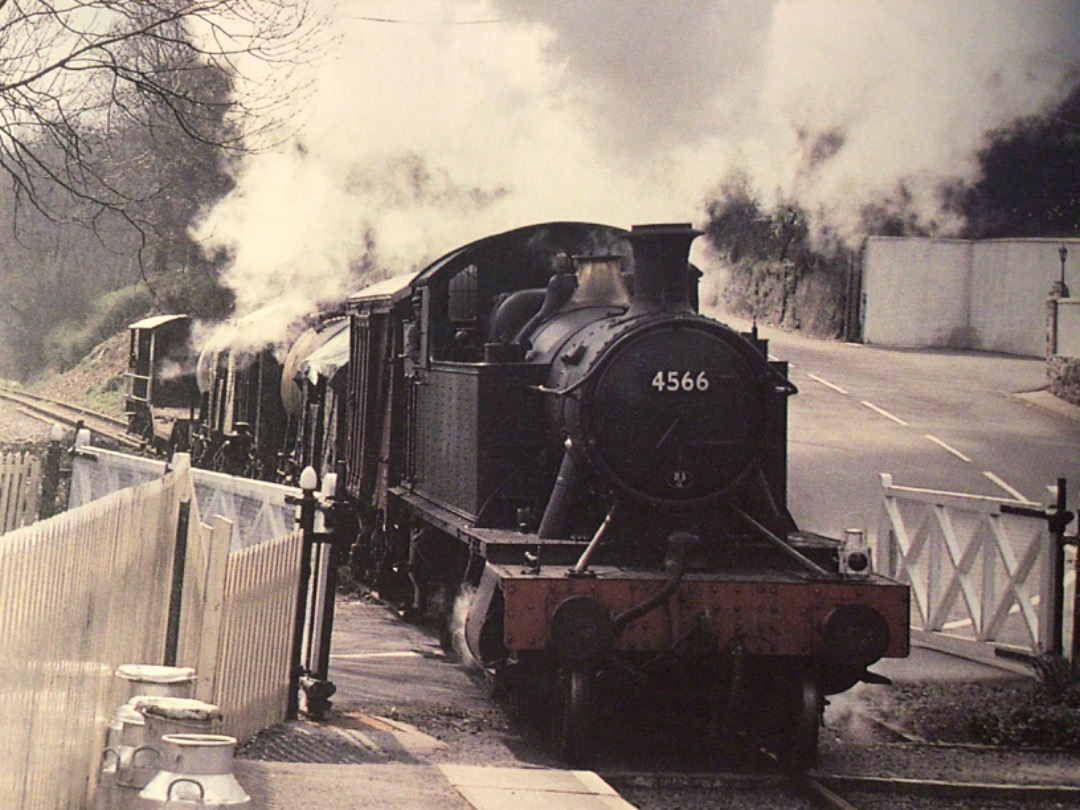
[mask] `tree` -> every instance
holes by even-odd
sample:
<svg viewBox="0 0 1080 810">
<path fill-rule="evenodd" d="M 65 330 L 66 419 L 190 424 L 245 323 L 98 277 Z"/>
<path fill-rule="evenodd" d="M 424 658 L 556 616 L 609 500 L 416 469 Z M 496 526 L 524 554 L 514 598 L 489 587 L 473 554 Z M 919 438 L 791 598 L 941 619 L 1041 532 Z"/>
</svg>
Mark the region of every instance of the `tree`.
<svg viewBox="0 0 1080 810">
<path fill-rule="evenodd" d="M 303 87 L 293 72 L 326 44 L 321 20 L 311 16 L 304 0 L 0 0 L 0 234 L 0 341 L 0 372 L 24 378 L 60 360 L 57 344 L 94 318 L 94 299 L 142 279 L 159 309 L 221 317 L 230 301 L 215 279 L 213 260 L 202 255 L 188 233 L 199 212 L 231 189 L 230 159 L 281 137 Z M 132 289 L 123 300 L 136 307 L 146 294 Z"/>
<path fill-rule="evenodd" d="M 289 116 L 296 93 L 294 67 L 315 55 L 321 43 L 322 22 L 312 16 L 305 0 L 62 0 L 58 2 L 0 0 L 0 168 L 11 180 L 17 206 L 30 206 L 56 222 L 78 220 L 102 231 L 118 221 L 143 234 L 154 228 L 144 204 L 162 190 L 148 186 L 146 174 L 130 170 L 136 157 L 122 149 L 133 130 L 153 131 L 167 120 L 190 141 L 230 153 L 266 145 Z"/>
<path fill-rule="evenodd" d="M 967 225 L 963 235 L 970 238 L 1035 237 L 1074 237 L 1080 235 L 1080 84 L 1077 84 L 1063 103 L 1048 114 L 1021 119 L 1009 127 L 988 133 L 986 145 L 979 154 L 981 177 L 976 183 L 947 190 L 952 207 L 964 215 Z"/>
<path fill-rule="evenodd" d="M 815 334 L 836 335 L 843 329 L 847 272 L 851 252 L 827 229 L 812 230 L 813 218 L 794 200 L 779 200 L 770 208 L 760 202 L 745 175 L 736 173 L 724 179 L 706 205 L 705 238 L 729 270 L 722 300 L 729 311 L 761 321 L 805 329 Z"/>
</svg>

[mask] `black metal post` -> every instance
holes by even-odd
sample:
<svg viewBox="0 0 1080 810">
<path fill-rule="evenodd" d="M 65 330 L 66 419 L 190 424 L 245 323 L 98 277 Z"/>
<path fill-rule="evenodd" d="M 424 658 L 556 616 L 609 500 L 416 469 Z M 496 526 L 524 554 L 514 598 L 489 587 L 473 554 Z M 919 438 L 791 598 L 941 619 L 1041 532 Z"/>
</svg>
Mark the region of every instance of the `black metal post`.
<svg viewBox="0 0 1080 810">
<path fill-rule="evenodd" d="M 1046 517 L 1055 552 L 1053 592 L 1056 608 L 1053 612 L 1052 621 L 1052 632 L 1053 648 L 1051 652 L 1060 655 L 1065 654 L 1063 641 L 1065 550 L 1068 543 L 1065 532 L 1074 515 L 1067 510 L 1067 479 L 1057 478 L 1056 504 L 1047 512 Z M 1080 606 L 1075 593 L 1072 607 L 1073 629 L 1070 647 L 1070 660 L 1075 662 L 1080 645 L 1078 641 L 1078 619 L 1080 619 Z M 1080 572 L 1080 564 L 1076 568 Z"/>
<path fill-rule="evenodd" d="M 336 685 L 329 680 L 329 664 L 337 584 L 337 552 L 336 543 L 340 535 L 338 521 L 340 508 L 332 498 L 316 507 L 322 509 L 325 523 L 324 530 L 314 534 L 315 549 L 313 575 L 314 591 L 311 598 L 312 609 L 308 624 L 307 675 L 302 678 L 301 684 L 306 698 L 304 712 L 306 716 L 319 720 L 323 719 L 331 706 L 330 699 L 336 691 Z M 321 584 L 323 591 L 317 591 Z"/>
<path fill-rule="evenodd" d="M 1061 656 L 1064 652 L 1063 635 L 1065 547 L 1067 543 L 1065 532 L 1075 515 L 1067 510 L 1067 479 L 1058 477 L 1056 503 L 1047 510 L 1038 510 L 1004 504 L 1000 508 L 1002 514 L 1012 514 L 1045 519 L 1051 539 L 1052 587 L 1052 604 L 1049 611 L 1051 623 L 1050 632 L 1050 654 Z M 1079 649 L 1076 622 L 1079 617 L 1080 609 L 1074 596 L 1073 613 L 1074 621 L 1073 638 L 1070 646 L 1074 662 Z"/>
<path fill-rule="evenodd" d="M 306 621 L 307 606 L 312 569 L 311 560 L 313 545 L 315 506 L 314 489 L 304 489 L 300 504 L 300 515 L 299 522 L 302 535 L 301 559 L 294 626 L 291 675 L 287 709 L 287 719 L 294 720 L 299 718 L 299 694 L 301 686 L 301 680 L 305 672 L 303 664 L 303 638 Z"/>
<path fill-rule="evenodd" d="M 191 503 L 189 497 L 180 502 L 174 549 L 173 567 L 164 657 L 164 666 L 176 666 L 177 659 L 187 547 L 187 539 L 190 520 Z"/>
<path fill-rule="evenodd" d="M 45 519 L 51 517 L 59 511 L 57 501 L 60 487 L 61 471 L 61 461 L 64 451 L 62 445 L 64 434 L 62 428 L 55 423 L 50 432 L 48 447 L 43 462 L 43 468 L 41 494 L 41 500 L 38 511 L 38 518 Z"/>
<path fill-rule="evenodd" d="M 323 607 L 318 660 L 316 661 L 314 674 L 316 678 L 325 681 L 329 681 L 329 663 L 335 603 L 338 580 L 337 565 L 335 561 L 335 550 L 332 542 L 325 542 L 324 547 L 324 557 L 327 568 Z"/>
<path fill-rule="evenodd" d="M 1064 598 L 1064 559 L 1065 547 L 1069 542 L 1065 533 L 1074 516 L 1067 508 L 1067 480 L 1060 477 L 1057 481 L 1057 494 L 1054 514 L 1050 519 L 1050 527 L 1062 555 L 1062 576 L 1060 581 L 1062 592 L 1062 601 Z M 1074 574 L 1079 578 L 1074 580 L 1074 589 L 1072 609 L 1072 630 L 1069 659 L 1075 667 L 1080 659 L 1080 546 L 1077 547 L 1074 562 Z M 1077 545 L 1077 539 L 1073 538 L 1073 544 Z"/>
<path fill-rule="evenodd" d="M 1063 639 L 1065 555 L 1064 527 L 1055 530 L 1055 521 L 1048 517 L 1050 532 L 1054 555 L 1053 574 L 1053 598 L 1054 608 L 1051 619 L 1051 633 L 1052 647 L 1050 652 L 1057 655 L 1062 655 L 1064 650 Z M 1065 479 L 1058 479 L 1057 506 L 1058 515 L 1065 511 Z"/>
</svg>

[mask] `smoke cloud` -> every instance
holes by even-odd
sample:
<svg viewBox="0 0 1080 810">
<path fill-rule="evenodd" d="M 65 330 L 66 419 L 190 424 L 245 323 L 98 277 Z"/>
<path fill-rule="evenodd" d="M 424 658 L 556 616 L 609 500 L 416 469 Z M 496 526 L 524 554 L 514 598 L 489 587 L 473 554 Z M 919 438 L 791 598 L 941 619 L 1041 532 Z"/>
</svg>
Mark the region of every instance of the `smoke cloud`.
<svg viewBox="0 0 1080 810">
<path fill-rule="evenodd" d="M 640 222 L 701 220 L 707 198 L 732 170 L 746 174 L 766 204 L 778 198 L 797 201 L 843 234 L 854 235 L 860 207 L 905 188 L 922 219 L 950 228 L 935 194 L 943 180 L 974 179 L 977 151 L 987 131 L 1061 101 L 1080 64 L 1080 4 L 1077 0 L 942 2 L 931 0 L 778 0 L 771 2 L 576 0 L 414 0 L 353 0 L 325 8 L 340 39 L 327 60 L 310 68 L 317 91 L 303 110 L 298 137 L 278 150 L 253 156 L 239 169 L 237 190 L 206 215 L 197 232 L 210 249 L 228 249 L 233 258 L 226 281 L 237 291 L 240 313 L 287 296 L 298 315 L 385 275 L 415 270 L 439 254 L 485 234 L 547 219 L 585 219 L 626 226 Z"/>
</svg>

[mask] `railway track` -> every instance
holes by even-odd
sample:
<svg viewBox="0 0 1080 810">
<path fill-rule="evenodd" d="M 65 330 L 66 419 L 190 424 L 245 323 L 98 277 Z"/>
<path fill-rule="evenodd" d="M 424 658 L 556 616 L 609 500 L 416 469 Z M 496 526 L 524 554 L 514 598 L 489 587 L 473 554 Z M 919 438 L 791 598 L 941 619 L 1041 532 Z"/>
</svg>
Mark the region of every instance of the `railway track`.
<svg viewBox="0 0 1080 810">
<path fill-rule="evenodd" d="M 0 401 L 15 406 L 17 410 L 41 421 L 58 423 L 69 427 L 73 427 L 80 424 L 113 443 L 129 449 L 141 448 L 144 443 L 139 439 L 128 434 L 126 421 L 87 408 L 36 394 L 4 387 L 0 387 Z"/>
<path fill-rule="evenodd" d="M 1080 788 L 1066 785 L 1045 785 L 971 782 L 810 772 L 793 775 L 773 774 L 719 773 L 686 774 L 637 772 L 600 772 L 603 778 L 623 795 L 646 788 L 670 794 L 674 792 L 701 795 L 700 806 L 704 807 L 719 796 L 736 792 L 749 797 L 758 795 L 760 807 L 777 805 L 777 796 L 797 796 L 823 810 L 860 810 L 859 799 L 874 795 L 875 808 L 892 806 L 887 797 L 894 798 L 897 807 L 910 807 L 913 799 L 922 800 L 920 807 L 982 807 L 993 802 L 1014 802 L 1018 807 L 1040 802 L 1040 806 L 1079 806 Z"/>
<path fill-rule="evenodd" d="M 731 806 L 786 807 L 788 799 L 799 802 L 790 806 L 804 807 L 806 803 L 823 810 L 856 810 L 871 805 L 875 808 L 911 808 L 915 802 L 920 808 L 981 808 L 997 803 L 1043 807 L 1080 806 L 1080 786 L 1067 784 L 1018 783 L 838 773 L 812 770 L 793 772 L 784 770 L 775 755 L 758 746 L 743 735 L 737 735 L 733 740 L 750 759 L 735 772 L 680 773 L 665 771 L 601 771 L 600 775 L 622 793 L 633 788 L 650 788 L 659 793 L 679 792 L 700 799 L 685 802 L 688 808 L 710 807 L 717 798 L 735 793 L 741 794 L 749 800 Z M 955 747 L 911 738 L 869 714 L 864 719 L 872 725 L 882 723 L 881 731 L 896 740 L 896 744 L 934 750 Z M 648 801 L 638 805 L 648 809 Z"/>
</svg>

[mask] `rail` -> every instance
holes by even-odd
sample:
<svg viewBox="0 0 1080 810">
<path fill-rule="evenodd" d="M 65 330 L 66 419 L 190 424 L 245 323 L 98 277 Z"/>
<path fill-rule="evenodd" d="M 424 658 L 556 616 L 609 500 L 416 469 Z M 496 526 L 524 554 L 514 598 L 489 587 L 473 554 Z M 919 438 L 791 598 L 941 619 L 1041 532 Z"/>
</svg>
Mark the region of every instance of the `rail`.
<svg viewBox="0 0 1080 810">
<path fill-rule="evenodd" d="M 131 448 L 141 448 L 143 443 L 141 439 L 127 434 L 127 421 L 88 408 L 37 394 L 0 386 L 0 399 L 19 406 L 32 417 L 69 426 L 82 424 L 119 445 Z"/>
</svg>

